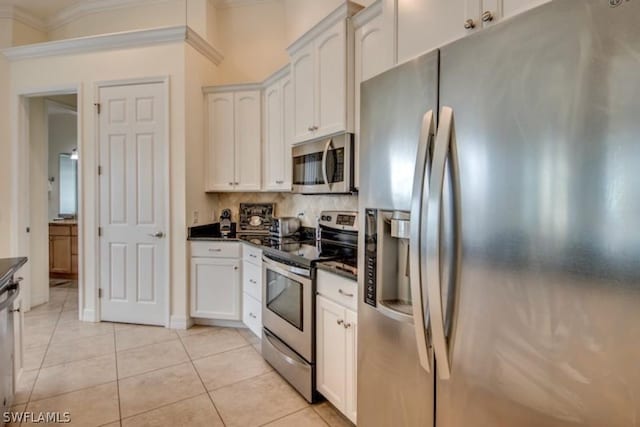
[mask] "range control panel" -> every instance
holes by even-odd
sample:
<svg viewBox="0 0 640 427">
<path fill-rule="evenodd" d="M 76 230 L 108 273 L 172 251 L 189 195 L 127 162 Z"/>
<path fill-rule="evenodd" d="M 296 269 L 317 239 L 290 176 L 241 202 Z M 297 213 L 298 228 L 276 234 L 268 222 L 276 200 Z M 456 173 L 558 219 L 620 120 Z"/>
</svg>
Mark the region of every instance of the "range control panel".
<svg viewBox="0 0 640 427">
<path fill-rule="evenodd" d="M 365 303 L 370 305 L 376 308 L 376 294 L 377 272 L 377 211 L 373 209 L 366 209 L 365 214 L 366 218 L 365 241 Z"/>
</svg>

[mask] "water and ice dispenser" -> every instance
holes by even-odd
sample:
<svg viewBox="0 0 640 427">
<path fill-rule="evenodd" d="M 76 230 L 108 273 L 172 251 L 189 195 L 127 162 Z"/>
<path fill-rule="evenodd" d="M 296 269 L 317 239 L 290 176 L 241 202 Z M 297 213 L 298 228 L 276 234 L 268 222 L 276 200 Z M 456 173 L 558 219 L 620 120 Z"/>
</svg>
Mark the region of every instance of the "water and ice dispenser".
<svg viewBox="0 0 640 427">
<path fill-rule="evenodd" d="M 387 315 L 398 320 L 412 320 L 412 300 L 409 265 L 410 217 L 409 212 L 366 209 L 365 214 L 365 302 Z"/>
</svg>

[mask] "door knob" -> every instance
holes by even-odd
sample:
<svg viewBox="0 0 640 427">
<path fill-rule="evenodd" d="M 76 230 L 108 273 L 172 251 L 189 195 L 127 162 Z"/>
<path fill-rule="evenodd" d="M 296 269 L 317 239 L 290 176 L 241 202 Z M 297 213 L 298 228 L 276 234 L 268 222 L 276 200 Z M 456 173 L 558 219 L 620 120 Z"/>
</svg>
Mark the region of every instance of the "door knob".
<svg viewBox="0 0 640 427">
<path fill-rule="evenodd" d="M 464 28 L 468 30 L 475 28 L 475 23 L 473 19 L 467 19 L 464 23 Z"/>
<path fill-rule="evenodd" d="M 149 236 L 157 238 L 161 238 L 164 237 L 164 233 L 161 231 L 156 232 L 151 234 L 149 234 Z"/>
<path fill-rule="evenodd" d="M 494 18 L 494 16 L 492 12 L 490 11 L 485 11 L 482 15 L 482 21 L 485 22 L 491 22 Z"/>
</svg>

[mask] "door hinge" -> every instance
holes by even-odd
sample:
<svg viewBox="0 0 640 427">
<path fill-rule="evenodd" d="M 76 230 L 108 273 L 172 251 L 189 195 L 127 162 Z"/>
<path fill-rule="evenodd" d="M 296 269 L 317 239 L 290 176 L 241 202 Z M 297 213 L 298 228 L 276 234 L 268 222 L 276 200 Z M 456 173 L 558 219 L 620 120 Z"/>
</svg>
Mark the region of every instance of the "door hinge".
<svg viewBox="0 0 640 427">
<path fill-rule="evenodd" d="M 101 299 L 102 297 L 102 288 L 99 288 L 98 291 L 98 298 Z"/>
<path fill-rule="evenodd" d="M 102 168 L 99 164 L 98 169 L 98 175 L 102 175 Z"/>
<path fill-rule="evenodd" d="M 102 235 L 102 227 L 98 227 L 98 236 L 101 237 Z"/>
<path fill-rule="evenodd" d="M 94 106 L 96 106 L 97 112 L 97 114 L 100 114 L 101 112 L 101 104 L 99 103 L 94 103 Z"/>
</svg>

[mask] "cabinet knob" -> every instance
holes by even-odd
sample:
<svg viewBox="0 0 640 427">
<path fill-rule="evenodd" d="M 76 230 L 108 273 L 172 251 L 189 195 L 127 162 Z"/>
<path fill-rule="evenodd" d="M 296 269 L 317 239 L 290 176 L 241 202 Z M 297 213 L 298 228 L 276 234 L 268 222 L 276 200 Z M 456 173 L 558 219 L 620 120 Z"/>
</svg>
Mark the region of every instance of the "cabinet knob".
<svg viewBox="0 0 640 427">
<path fill-rule="evenodd" d="M 475 28 L 475 23 L 473 19 L 467 19 L 464 23 L 464 28 L 468 30 Z"/>
<path fill-rule="evenodd" d="M 318 126 L 313 126 L 312 130 L 314 131 L 318 130 Z"/>
<path fill-rule="evenodd" d="M 308 129 L 308 131 L 313 131 L 313 126 L 309 126 Z"/>
<path fill-rule="evenodd" d="M 251 313 L 249 313 L 249 316 L 255 319 L 258 317 L 254 314 L 252 313 Z"/>
<path fill-rule="evenodd" d="M 234 266 L 234 270 L 238 270 L 238 266 Z"/>
<path fill-rule="evenodd" d="M 482 15 L 482 21 L 485 22 L 489 22 L 493 21 L 494 17 L 493 13 L 490 11 L 484 11 Z"/>
<path fill-rule="evenodd" d="M 229 186 L 233 186 L 233 182 L 229 182 L 228 184 Z"/>
<path fill-rule="evenodd" d="M 352 324 L 350 323 L 346 323 L 343 325 L 345 329 L 347 329 L 351 328 Z"/>
<path fill-rule="evenodd" d="M 234 182 L 234 186 L 235 184 L 236 186 L 240 184 L 239 182 Z"/>
<path fill-rule="evenodd" d="M 345 322 L 341 319 L 338 319 L 337 322 L 338 325 L 341 325 Z"/>
<path fill-rule="evenodd" d="M 257 284 L 257 282 L 255 280 L 251 279 L 249 279 L 249 282 L 253 284 Z"/>
</svg>

